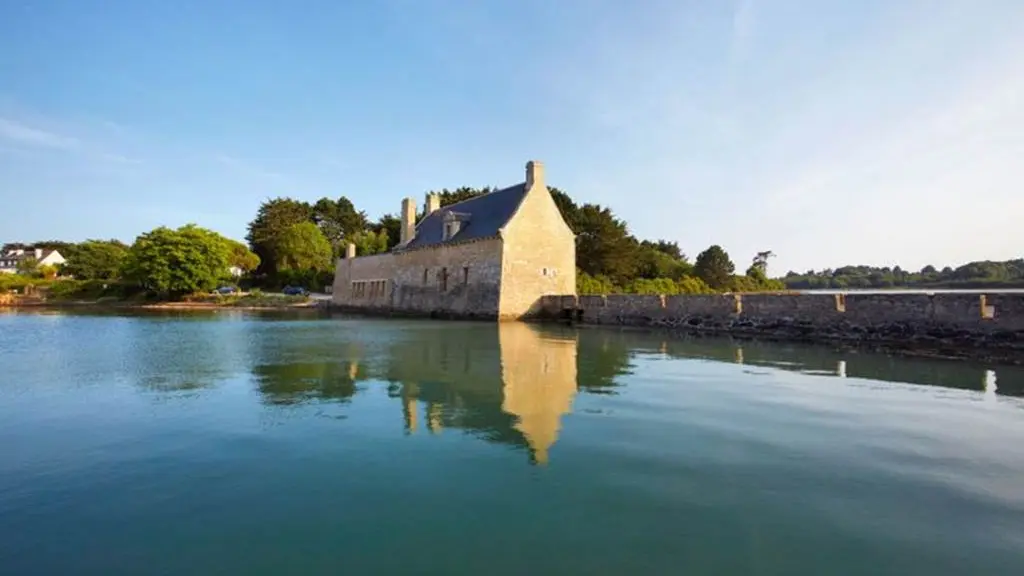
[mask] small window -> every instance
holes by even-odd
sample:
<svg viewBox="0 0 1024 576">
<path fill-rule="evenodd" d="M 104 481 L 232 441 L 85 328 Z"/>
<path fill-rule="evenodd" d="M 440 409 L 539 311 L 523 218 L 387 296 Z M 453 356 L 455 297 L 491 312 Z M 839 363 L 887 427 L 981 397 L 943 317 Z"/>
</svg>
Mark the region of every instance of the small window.
<svg viewBox="0 0 1024 576">
<path fill-rule="evenodd" d="M 447 290 L 447 281 L 448 279 L 447 268 L 442 268 L 440 279 L 440 288 L 443 293 Z"/>
<path fill-rule="evenodd" d="M 428 269 L 424 269 L 423 274 L 423 283 L 424 285 L 428 284 L 429 271 Z"/>
<path fill-rule="evenodd" d="M 469 272 L 469 267 L 464 267 L 463 270 L 463 283 L 464 285 L 468 285 Z"/>
</svg>

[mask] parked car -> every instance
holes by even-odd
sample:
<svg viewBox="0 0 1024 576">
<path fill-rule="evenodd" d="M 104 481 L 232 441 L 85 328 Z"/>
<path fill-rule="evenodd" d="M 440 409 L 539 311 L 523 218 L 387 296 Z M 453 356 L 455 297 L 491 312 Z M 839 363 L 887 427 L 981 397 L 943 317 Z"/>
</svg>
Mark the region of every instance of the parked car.
<svg viewBox="0 0 1024 576">
<path fill-rule="evenodd" d="M 222 295 L 233 294 L 237 292 L 237 288 L 232 286 L 223 286 L 219 288 L 214 292 Z"/>
<path fill-rule="evenodd" d="M 308 290 L 302 287 L 294 286 L 286 286 L 282 289 L 282 293 L 286 295 L 298 295 L 305 296 L 309 294 Z"/>
</svg>

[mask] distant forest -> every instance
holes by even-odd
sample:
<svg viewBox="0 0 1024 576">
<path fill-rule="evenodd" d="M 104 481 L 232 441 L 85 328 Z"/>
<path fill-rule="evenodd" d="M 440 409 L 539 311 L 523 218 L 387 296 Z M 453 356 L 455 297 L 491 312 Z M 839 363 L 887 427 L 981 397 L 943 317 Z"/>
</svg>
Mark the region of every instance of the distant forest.
<svg viewBox="0 0 1024 576">
<path fill-rule="evenodd" d="M 782 279 L 788 289 L 844 289 L 889 288 L 1024 288 L 1024 258 L 1005 261 L 976 261 L 955 268 L 947 267 L 940 269 L 929 265 L 916 272 L 905 270 L 899 267 L 846 266 L 835 269 L 828 269 L 803 273 L 790 272 Z"/>
</svg>

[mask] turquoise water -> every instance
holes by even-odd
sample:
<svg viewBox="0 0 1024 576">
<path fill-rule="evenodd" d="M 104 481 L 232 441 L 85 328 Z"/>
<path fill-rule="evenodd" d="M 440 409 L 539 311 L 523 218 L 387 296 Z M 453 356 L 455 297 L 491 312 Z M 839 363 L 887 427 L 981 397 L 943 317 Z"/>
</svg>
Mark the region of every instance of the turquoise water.
<svg viewBox="0 0 1024 576">
<path fill-rule="evenodd" d="M 0 573 L 13 575 L 130 574 L 899 574 L 1020 574 L 1024 566 L 1024 375 L 1020 368 L 905 359 L 819 348 L 710 339 L 673 340 L 651 333 L 527 326 L 255 315 L 229 312 L 214 314 L 112 315 L 0 314 Z"/>
</svg>

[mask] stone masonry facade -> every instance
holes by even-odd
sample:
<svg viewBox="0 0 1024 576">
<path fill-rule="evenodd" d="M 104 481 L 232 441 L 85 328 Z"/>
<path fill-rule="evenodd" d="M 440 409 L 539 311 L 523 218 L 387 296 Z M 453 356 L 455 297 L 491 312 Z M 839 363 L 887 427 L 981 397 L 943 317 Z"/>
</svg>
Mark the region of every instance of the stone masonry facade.
<svg viewBox="0 0 1024 576">
<path fill-rule="evenodd" d="M 402 238 L 400 244 L 388 253 L 357 257 L 354 245 L 347 246 L 346 257 L 337 262 L 331 305 L 338 309 L 371 312 L 490 319 L 522 319 L 540 314 L 543 296 L 575 294 L 575 236 L 564 221 L 545 184 L 543 164 L 534 161 L 527 164 L 526 182 L 493 193 L 494 197 L 474 199 L 441 208 L 437 196 L 427 196 L 424 220 L 415 226 L 415 201 L 407 198 L 402 205 Z"/>
</svg>

